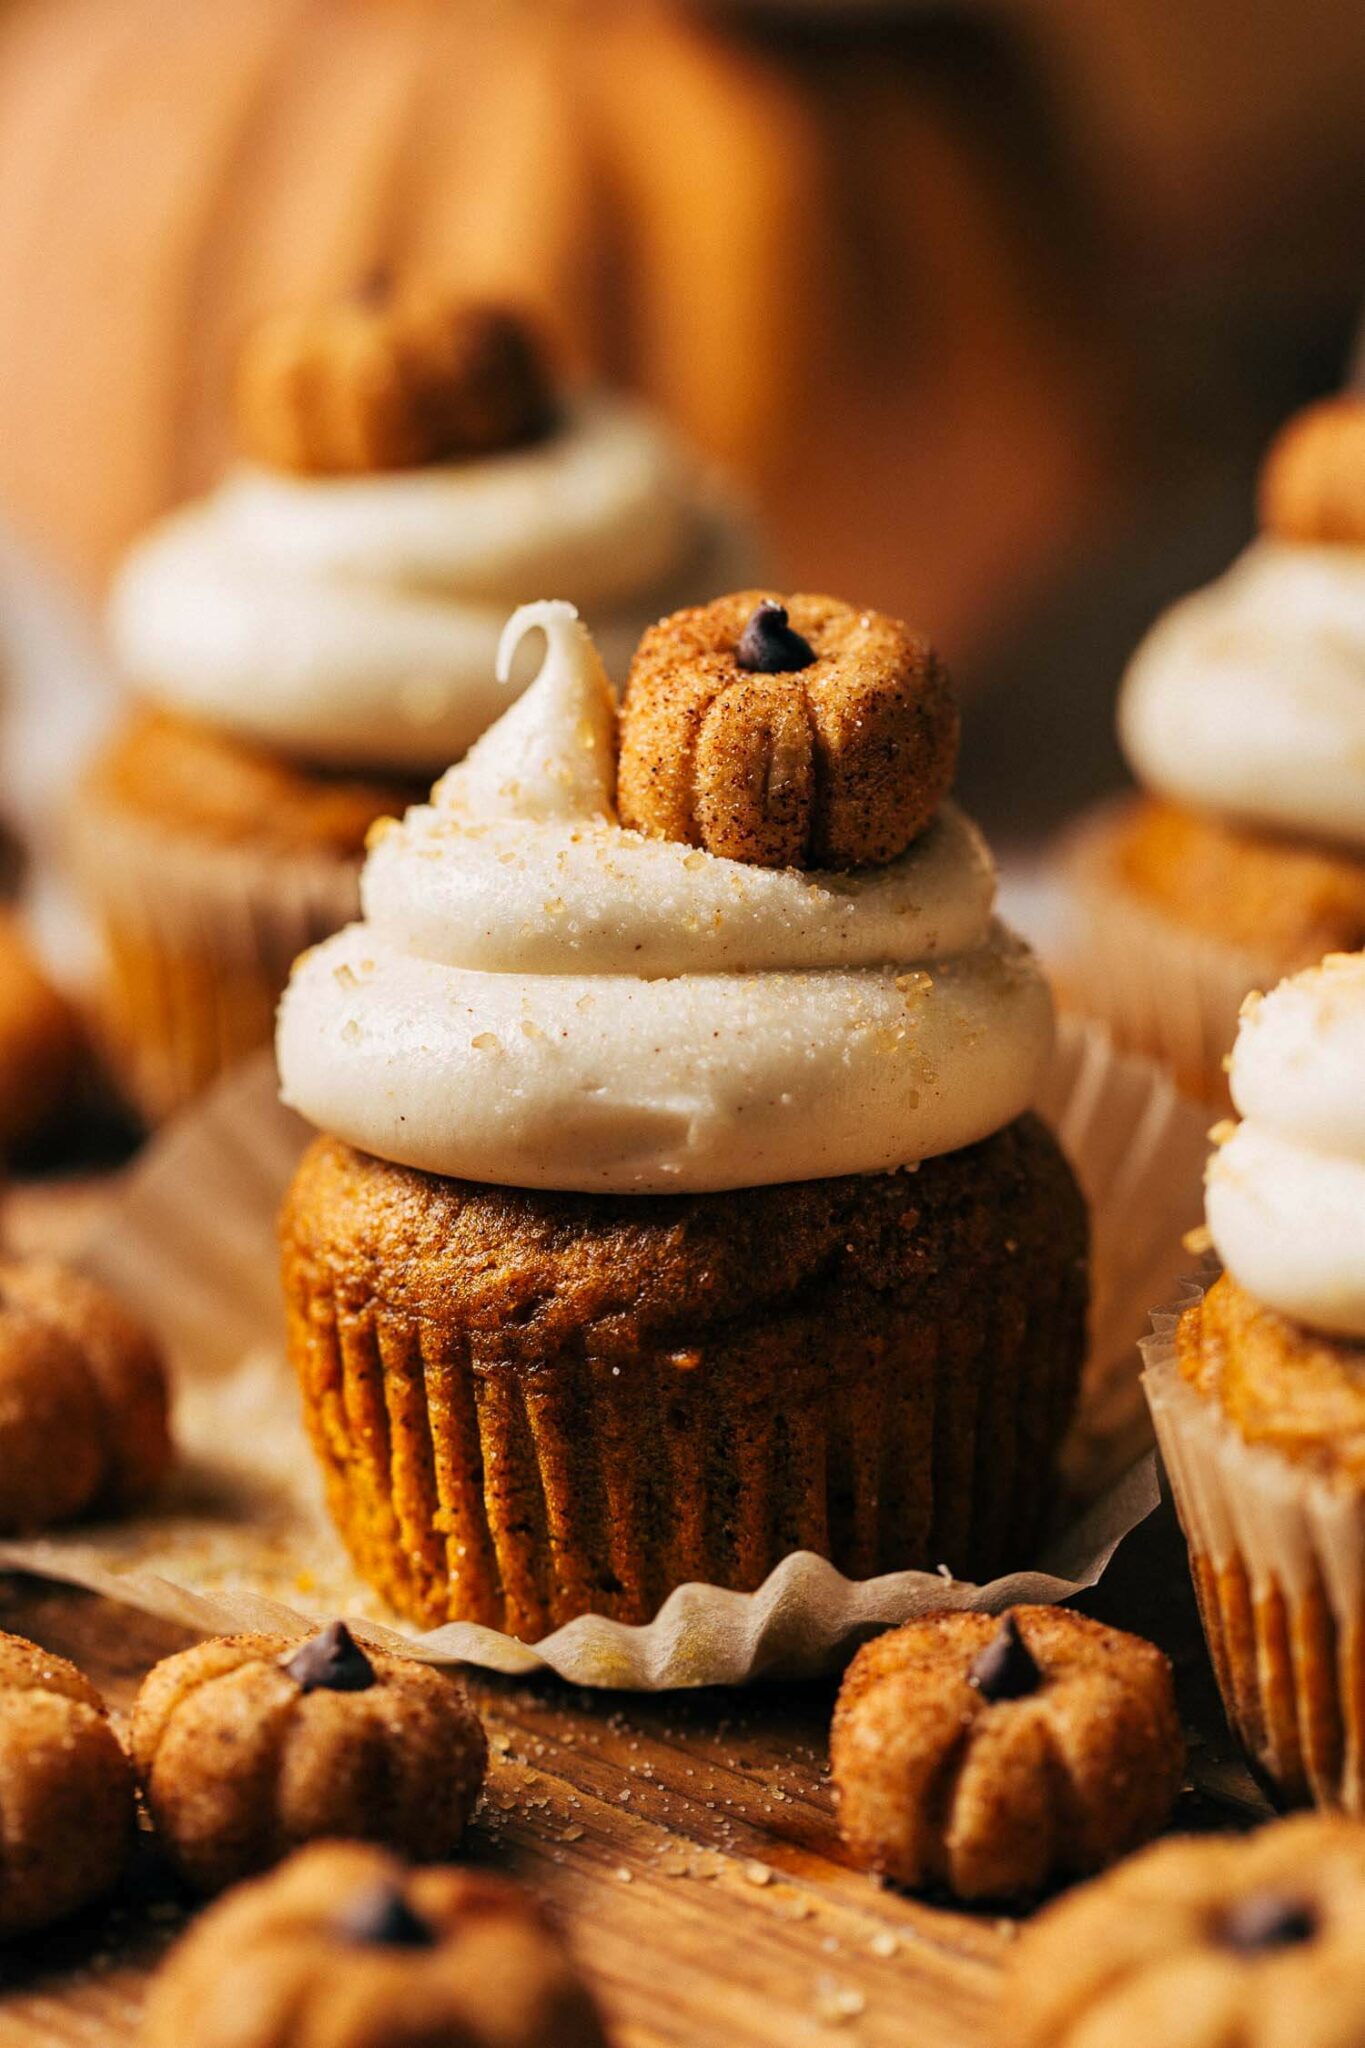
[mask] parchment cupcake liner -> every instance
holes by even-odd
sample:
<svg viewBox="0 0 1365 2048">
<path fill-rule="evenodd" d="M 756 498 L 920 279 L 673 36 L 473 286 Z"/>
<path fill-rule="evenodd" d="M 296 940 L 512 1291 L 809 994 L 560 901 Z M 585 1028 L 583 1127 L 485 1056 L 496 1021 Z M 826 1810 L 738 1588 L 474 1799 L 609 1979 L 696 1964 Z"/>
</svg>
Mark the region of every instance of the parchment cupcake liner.
<svg viewBox="0 0 1365 2048">
<path fill-rule="evenodd" d="M 1248 992 L 1273 986 L 1293 963 L 1218 940 L 1177 923 L 1140 899 L 1118 871 L 1113 855 L 1115 828 L 1123 806 L 1104 806 L 1071 833 L 1060 858 L 1066 896 L 1066 929 L 1056 967 L 1065 1003 L 1106 1024 L 1119 1045 L 1168 1065 L 1186 1091 L 1221 1109 L 1229 1102 L 1224 1062 L 1234 1043 L 1240 1006 Z"/>
<path fill-rule="evenodd" d="M 1115 1055 L 1097 1027 L 1067 1020 L 1038 1105 L 1061 1137 L 1092 1200 L 1096 1287 L 1091 1352 L 1068 1468 L 1076 1502 L 1060 1533 L 1026 1569 L 978 1586 L 925 1570 L 850 1581 L 812 1551 L 794 1551 L 753 1594 L 685 1584 L 644 1627 L 584 1615 L 532 1646 L 478 1623 L 451 1624 L 423 1635 L 403 1630 L 356 1576 L 330 1524 L 283 1352 L 275 1231 L 277 1207 L 309 1133 L 278 1103 L 272 1063 L 264 1057 L 225 1080 L 151 1146 L 88 1251 L 87 1262 L 160 1328 L 175 1366 L 180 1469 L 155 1514 L 0 1547 L 0 1564 L 67 1578 L 205 1632 L 247 1627 L 300 1627 L 343 1613 L 375 1640 L 401 1639 L 427 1656 L 513 1673 L 551 1671 L 580 1684 L 651 1690 L 817 1674 L 837 1667 L 874 1630 L 941 1606 L 997 1611 L 1017 1601 L 1060 1601 L 1099 1578 L 1119 1540 L 1155 1506 L 1155 1478 L 1138 1379 L 1137 1341 L 1151 1300 L 1169 1297 L 1186 1262 L 1181 1239 L 1201 1213 L 1205 1118 L 1151 1065 Z"/>
<path fill-rule="evenodd" d="M 159 1123 L 201 1093 L 216 1076 L 272 1039 L 276 1006 L 296 956 L 359 915 L 359 859 L 321 853 L 299 854 L 210 841 L 100 804 L 87 792 L 68 829 L 72 871 L 97 930 L 101 950 L 95 1024 L 114 1075 L 134 1107 L 148 1122 Z"/>
<path fill-rule="evenodd" d="M 1334 1485 L 1268 1447 L 1248 1445 L 1212 1399 L 1200 1395 L 1185 1382 L 1176 1359 L 1176 1328 L 1185 1309 L 1202 1298 L 1203 1286 L 1191 1282 L 1180 1301 L 1152 1315 L 1152 1334 L 1143 1341 L 1144 1386 L 1172 1494 L 1189 1549 L 1191 1569 L 1207 1642 L 1230 1725 L 1254 1765 L 1279 1801 L 1365 1813 L 1365 1497 L 1351 1487 Z"/>
<path fill-rule="evenodd" d="M 608 1358 L 559 1354 L 528 1374 L 474 1351 L 468 1326 L 433 1302 L 422 1312 L 338 1282 L 324 1243 L 285 1260 L 291 1353 L 333 1518 L 362 1576 L 409 1619 L 432 1626 L 452 1618 L 493 1623 L 531 1641 L 585 1611 L 633 1622 L 651 1618 L 673 1586 L 694 1581 L 749 1590 L 795 1549 L 820 1553 L 853 1578 L 941 1555 L 988 1575 L 1035 1553 L 1056 1496 L 1055 1462 L 1076 1392 L 1080 1303 L 1071 1248 L 1055 1259 L 985 1261 L 899 1344 L 892 1328 L 871 1344 L 846 1327 L 847 1295 L 839 1289 L 774 1359 L 757 1342 L 679 1370 L 675 1349 L 636 1356 L 626 1374 Z"/>
</svg>

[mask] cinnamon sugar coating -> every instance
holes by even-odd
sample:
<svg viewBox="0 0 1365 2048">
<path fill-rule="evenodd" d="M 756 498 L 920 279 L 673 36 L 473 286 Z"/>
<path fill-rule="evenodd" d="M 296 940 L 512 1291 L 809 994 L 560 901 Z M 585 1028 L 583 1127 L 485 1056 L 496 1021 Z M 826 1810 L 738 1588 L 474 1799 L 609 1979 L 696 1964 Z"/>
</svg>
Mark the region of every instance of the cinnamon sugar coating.
<svg viewBox="0 0 1365 2048">
<path fill-rule="evenodd" d="M 831 1760 L 842 1835 L 858 1862 L 909 1887 L 944 1886 L 964 1900 L 1032 1895 L 1059 1877 L 1089 1874 L 1118 1859 L 1160 1830 L 1179 1788 L 1185 1757 L 1168 1662 L 1151 1644 L 1063 1608 L 1021 1607 L 1010 1611 L 1019 1641 L 1002 1657 L 1001 1622 L 989 1615 L 961 1611 L 927 1616 L 878 1638 L 860 1650 L 843 1679 L 831 1732 Z M 989 1674 L 1017 1658 L 1025 1671 L 994 1688 Z"/>
<path fill-rule="evenodd" d="M 133 1712 L 132 1747 L 145 1796 L 163 1845 L 178 1870 L 196 1889 L 209 1894 L 267 1867 L 302 1843 L 330 1836 L 379 1842 L 419 1860 L 434 1860 L 457 1846 L 481 1789 L 487 1758 L 484 1730 L 459 1681 L 415 1659 L 362 1649 L 373 1683 L 340 1687 L 308 1683 L 285 1667 L 300 1645 L 283 1637 L 247 1634 L 207 1641 L 158 1664 L 143 1683 Z"/>
<path fill-rule="evenodd" d="M 399 470 L 516 447 L 546 431 L 554 415 L 553 393 L 539 344 L 524 320 L 505 308 L 461 301 L 432 289 L 393 295 L 381 286 L 325 306 L 286 310 L 265 321 L 248 337 L 240 353 L 235 393 L 237 435 L 244 452 L 268 466 L 303 475 L 349 475 Z"/>
<path fill-rule="evenodd" d="M 171 1460 L 166 1374 L 159 1349 L 149 1331 L 102 1285 L 51 1260 L 0 1259 L 0 1530 L 37 1531 L 92 1511 L 115 1513 L 138 1504 L 155 1491 Z"/>
<path fill-rule="evenodd" d="M 1365 1827 L 1336 1817 L 1312 1816 L 1270 1824 L 1251 1835 L 1176 1839 L 1153 1846 L 1118 1869 L 1053 1904 L 1024 1929 L 1009 1962 L 995 2038 L 1001 2048 L 1226 2048 L 1338 2048 L 1365 2037 L 1365 1975 L 1359 1964 L 1365 1941 Z"/>
<path fill-rule="evenodd" d="M 514 1884 L 485 1871 L 445 1868 L 410 1870 L 390 1855 L 355 1844 L 328 1843 L 301 1850 L 269 1876 L 241 1886 L 206 1911 L 174 1951 L 152 1984 L 141 2041 L 150 2048 L 299 2048 L 411 2048 L 606 2048 L 605 2034 L 591 1997 L 542 1912 Z"/>
<path fill-rule="evenodd" d="M 1259 488 L 1260 519 L 1264 531 L 1282 540 L 1310 544 L 1365 545 L 1365 397 L 1353 392 L 1321 400 L 1294 415 L 1280 431 L 1265 458 Z"/>
<path fill-rule="evenodd" d="M 132 1773 L 97 1691 L 73 1665 L 23 1638 L 0 1632 L 0 1939 L 34 1931 L 66 1916 L 107 1892 L 123 1872 L 133 1840 L 135 1813 Z"/>
<path fill-rule="evenodd" d="M 674 1587 L 692 1579 L 751 1590 L 793 1549 L 814 1549 L 851 1576 L 945 1562 L 966 1573 L 1026 1561 L 1052 1497 L 1054 1455 L 1073 1408 L 1084 1346 L 1086 1221 L 1083 1199 L 1052 1136 L 1029 1116 L 980 1144 L 900 1172 L 679 1197 L 570 1195 L 499 1189 L 390 1166 L 325 1136 L 309 1147 L 286 1200 L 281 1227 L 290 1348 L 333 1515 L 362 1573 L 404 1613 L 430 1626 L 455 1618 L 484 1621 L 531 1640 L 584 1611 L 644 1622 Z"/>
<path fill-rule="evenodd" d="M 951 785 L 957 756 L 958 716 L 948 675 L 931 646 L 896 619 L 819 595 L 781 598 L 792 631 L 810 645 L 816 659 L 804 666 L 768 674 L 742 665 L 739 652 L 746 625 L 771 594 L 753 589 L 676 613 L 645 632 L 632 664 L 621 713 L 618 806 L 622 824 L 653 836 L 696 845 L 718 855 L 759 865 L 840 869 L 892 861 L 931 822 Z"/>
</svg>

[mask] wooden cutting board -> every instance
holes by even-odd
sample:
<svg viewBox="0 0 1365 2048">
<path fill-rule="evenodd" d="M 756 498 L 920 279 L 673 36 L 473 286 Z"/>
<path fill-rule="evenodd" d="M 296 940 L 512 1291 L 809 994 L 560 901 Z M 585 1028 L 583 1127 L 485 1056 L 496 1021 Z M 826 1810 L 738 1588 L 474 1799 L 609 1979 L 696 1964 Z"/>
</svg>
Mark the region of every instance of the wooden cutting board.
<svg viewBox="0 0 1365 2048">
<path fill-rule="evenodd" d="M 472 1675 L 469 1683 L 489 1728 L 492 1758 L 487 1791 L 467 1844 L 470 1858 L 521 1878 L 557 1915 L 598 1988 L 619 2048 L 790 2048 L 842 2041 L 860 2048 L 988 2048 L 1001 1970 L 1019 1923 L 1000 1914 L 959 1912 L 897 1895 L 846 1864 L 834 1825 L 825 1758 L 833 1685 L 765 1687 L 656 1696 L 583 1692 L 548 1678 L 530 1683 Z M 0 2048 L 111 2048 L 134 2041 L 147 1977 L 192 1912 L 146 1838 L 119 1898 L 46 1937 L 0 1952 Z M 1176 1817 L 1180 1827 L 1243 1824 L 1267 1811 L 1223 1733 L 1175 1528 L 1164 1513 L 1131 1538 L 1087 1609 L 1154 1637 L 1174 1656 L 1192 1743 L 1192 1783 Z M 74 1660 L 124 1713 L 148 1667 L 189 1640 L 171 1627 L 81 1591 L 0 1575 L 0 1624 Z M 72 1204 L 48 1190 L 21 1199 L 10 1215 L 10 1239 L 31 1247 L 70 1242 Z"/>
</svg>

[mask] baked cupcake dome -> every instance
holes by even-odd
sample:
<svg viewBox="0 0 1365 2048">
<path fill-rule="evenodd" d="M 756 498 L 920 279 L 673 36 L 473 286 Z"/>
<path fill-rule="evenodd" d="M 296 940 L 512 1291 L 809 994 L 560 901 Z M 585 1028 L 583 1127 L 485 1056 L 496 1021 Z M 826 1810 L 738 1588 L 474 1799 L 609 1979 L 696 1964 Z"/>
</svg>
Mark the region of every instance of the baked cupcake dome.
<svg viewBox="0 0 1365 2048">
<path fill-rule="evenodd" d="M 567 606 L 543 604 L 511 621 L 507 654 L 531 625 L 549 637 L 540 678 L 423 808 L 376 838 L 363 882 L 367 919 L 300 961 L 282 1009 L 278 1041 L 285 1098 L 328 1134 L 306 1154 L 281 1218 L 291 1348 L 335 1517 L 365 1575 L 414 1618 L 487 1620 L 532 1638 L 586 1610 L 641 1622 L 689 1578 L 752 1589 L 795 1547 L 820 1550 L 854 1575 L 916 1564 L 988 1572 L 1037 1536 L 1084 1349 L 1086 1223 L 1080 1195 L 1054 1142 L 1026 1113 L 1051 1030 L 1046 990 L 1028 956 L 992 922 L 990 861 L 968 823 L 946 808 L 899 861 L 853 874 L 769 868 L 623 828 L 616 810 L 616 711 L 592 646 Z"/>
<path fill-rule="evenodd" d="M 1227 1270 L 1148 1342 L 1147 1393 L 1187 1541 L 1205 1630 L 1228 1717 L 1254 1763 L 1281 1799 L 1365 1812 L 1365 1702 L 1360 1675 L 1365 1629 L 1365 1366 L 1365 1124 L 1360 1077 L 1365 1070 L 1365 954 L 1334 957 L 1247 1004 L 1231 1067 L 1232 1092 L 1245 1120 L 1223 1129 L 1208 1175 L 1208 1218 Z"/>
<path fill-rule="evenodd" d="M 747 523 L 650 414 L 621 398 L 557 394 L 536 336 L 511 312 L 414 291 L 393 299 L 379 286 L 369 295 L 283 314 L 247 339 L 239 369 L 239 439 L 252 458 L 229 470 L 214 492 L 159 523 L 130 550 L 113 581 L 108 618 L 113 652 L 140 707 L 94 763 L 72 812 L 72 851 L 79 882 L 101 928 L 106 962 L 98 1014 L 111 1061 L 133 1103 L 152 1121 L 170 1113 L 240 1054 L 269 1042 L 275 1006 L 295 956 L 356 916 L 364 833 L 378 817 L 402 813 L 505 707 L 509 693 L 492 672 L 504 612 L 547 576 L 573 590 L 612 640 L 619 675 L 644 624 L 713 581 L 761 569 Z"/>
<path fill-rule="evenodd" d="M 1365 655 L 1365 524 L 1360 519 L 1357 453 L 1365 426 L 1365 404 L 1352 395 L 1292 420 L 1266 458 L 1261 487 L 1262 534 L 1220 580 L 1176 604 L 1151 630 L 1128 669 L 1119 705 L 1120 738 L 1144 795 L 1084 822 L 1065 857 L 1077 917 L 1063 979 L 1077 1001 L 1105 1018 L 1119 1040 L 1168 1060 L 1188 1087 L 1217 1103 L 1227 1099 L 1223 1071 L 1242 997 L 1333 952 L 1365 946 L 1365 698 L 1359 682 Z"/>
</svg>

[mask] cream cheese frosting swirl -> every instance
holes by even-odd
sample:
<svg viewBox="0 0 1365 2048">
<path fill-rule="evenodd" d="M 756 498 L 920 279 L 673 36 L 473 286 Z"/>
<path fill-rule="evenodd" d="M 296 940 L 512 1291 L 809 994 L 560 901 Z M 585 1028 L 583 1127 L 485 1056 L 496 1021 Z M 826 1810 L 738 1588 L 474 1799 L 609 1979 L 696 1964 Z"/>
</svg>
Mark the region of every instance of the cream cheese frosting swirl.
<svg viewBox="0 0 1365 2048">
<path fill-rule="evenodd" d="M 300 960 L 281 1008 L 278 1047 L 283 1099 L 315 1124 L 380 1157 L 442 1174 L 525 1187 L 640 1194 L 704 1191 L 899 1167 L 969 1144 L 1002 1127 L 1030 1105 L 1051 1038 L 1050 995 L 1031 954 L 993 919 L 994 869 L 975 828 L 950 806 L 902 858 L 882 868 L 839 874 L 759 868 L 622 829 L 615 814 L 615 706 L 599 656 L 570 604 L 524 606 L 507 624 L 498 669 L 505 676 L 526 634 L 540 628 L 548 647 L 536 682 L 422 805 L 377 835 L 362 879 L 364 918 Z"/>
<path fill-rule="evenodd" d="M 1365 848 L 1365 549 L 1262 539 L 1253 544 L 1220 580 L 1179 603 L 1153 628 L 1129 667 L 1119 706 L 1120 734 L 1131 765 L 1144 785 L 1175 801 L 1276 828 Z"/>
<path fill-rule="evenodd" d="M 1333 1335 L 1365 1339 L 1365 954 L 1339 954 L 1281 984 L 1267 996 L 1251 996 L 1245 1006 L 1230 1069 L 1232 1095 L 1243 1120 L 1213 1155 L 1207 1175 L 1207 1213 L 1211 1235 L 1226 1266 L 1249 1293 L 1282 1313 Z"/>
<path fill-rule="evenodd" d="M 548 440 L 478 460 L 361 477 L 302 478 L 246 466 L 231 473 L 210 497 L 163 522 L 129 553 L 111 592 L 110 625 L 116 655 L 130 681 L 164 706 L 323 765 L 431 773 L 466 750 L 507 703 L 493 671 L 506 612 L 531 588 L 569 588 L 600 635 L 612 673 L 623 676 L 639 634 L 660 613 L 758 573 L 754 544 L 745 525 L 646 410 L 620 399 L 587 396 Z"/>
</svg>

